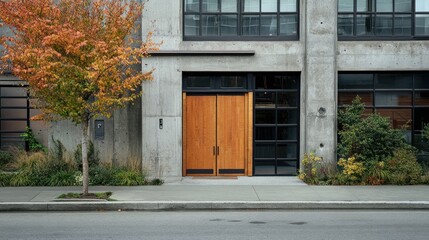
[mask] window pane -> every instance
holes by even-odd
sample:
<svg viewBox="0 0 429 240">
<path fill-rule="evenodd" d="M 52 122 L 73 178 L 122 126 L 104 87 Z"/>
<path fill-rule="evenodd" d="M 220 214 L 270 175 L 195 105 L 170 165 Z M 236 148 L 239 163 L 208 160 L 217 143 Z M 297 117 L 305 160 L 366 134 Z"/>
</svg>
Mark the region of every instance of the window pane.
<svg viewBox="0 0 429 240">
<path fill-rule="evenodd" d="M 206 76 L 187 76 L 186 79 L 186 87 L 191 88 L 210 88 L 211 86 L 211 81 L 210 77 Z"/>
<path fill-rule="evenodd" d="M 261 12 L 277 12 L 277 0 L 261 0 Z"/>
<path fill-rule="evenodd" d="M 298 103 L 298 94 L 296 93 L 283 93 L 279 92 L 278 94 L 277 101 L 277 107 L 297 107 Z"/>
<path fill-rule="evenodd" d="M 295 15 L 281 15 L 280 18 L 280 35 L 283 36 L 292 36 L 297 35 L 297 16 Z"/>
<path fill-rule="evenodd" d="M 255 92 L 255 108 L 275 108 L 275 105 L 276 93 L 272 92 Z"/>
<path fill-rule="evenodd" d="M 354 99 L 358 96 L 361 98 L 361 102 L 365 104 L 365 106 L 372 106 L 373 104 L 373 94 L 369 92 L 339 92 L 338 95 L 339 106 L 348 105 L 350 105 Z"/>
<path fill-rule="evenodd" d="M 274 124 L 276 123 L 275 114 L 275 110 L 266 110 L 259 109 L 255 110 L 255 124 Z"/>
<path fill-rule="evenodd" d="M 221 35 L 224 36 L 233 36 L 237 35 L 237 29 L 238 31 L 237 24 L 237 16 L 235 15 L 222 15 L 221 18 Z"/>
<path fill-rule="evenodd" d="M 223 12 L 237 12 L 237 0 L 222 0 L 221 5 L 222 9 L 220 10 Z"/>
<path fill-rule="evenodd" d="M 261 24 L 260 35 L 265 36 L 276 36 L 277 34 L 277 15 L 262 15 L 261 18 Z"/>
<path fill-rule="evenodd" d="M 393 12 L 393 0 L 377 0 L 376 3 L 377 12 Z"/>
<path fill-rule="evenodd" d="M 416 12 L 428 12 L 429 10 L 429 1 L 425 0 L 416 0 L 415 7 Z"/>
<path fill-rule="evenodd" d="M 296 158 L 297 156 L 297 144 L 295 143 L 288 143 L 286 144 L 278 144 L 277 151 L 277 157 L 280 158 Z"/>
<path fill-rule="evenodd" d="M 298 115 L 297 110 L 278 110 L 278 124 L 297 124 L 298 122 Z"/>
<path fill-rule="evenodd" d="M 263 161 L 259 160 L 257 161 L 255 161 L 255 175 L 274 175 L 275 173 L 275 166 L 276 164 L 274 160 Z"/>
<path fill-rule="evenodd" d="M 410 74 L 378 74 L 375 81 L 375 88 L 378 89 L 412 89 L 412 75 Z"/>
<path fill-rule="evenodd" d="M 341 36 L 352 36 L 353 34 L 353 14 L 340 14 L 342 15 L 338 15 L 338 35 Z"/>
<path fill-rule="evenodd" d="M 395 26 L 395 30 L 394 34 L 400 36 L 410 36 L 411 34 L 411 29 L 412 25 L 411 20 L 411 14 L 396 14 L 395 17 L 394 22 Z"/>
<path fill-rule="evenodd" d="M 429 123 L 429 108 L 415 108 L 414 112 L 414 130 L 422 130 L 424 125 Z"/>
<path fill-rule="evenodd" d="M 280 12 L 296 12 L 297 10 L 297 4 L 296 0 L 280 0 Z"/>
<path fill-rule="evenodd" d="M 277 161 L 277 174 L 280 175 L 296 175 L 297 173 L 297 161 Z"/>
<path fill-rule="evenodd" d="M 252 36 L 259 35 L 259 16 L 257 15 L 245 15 L 241 18 L 243 18 L 242 23 L 242 34 L 245 35 L 249 36 L 250 35 Z"/>
<path fill-rule="evenodd" d="M 391 15 L 377 15 L 376 20 L 376 34 L 379 35 L 384 35 L 388 36 L 393 34 L 393 16 Z"/>
<path fill-rule="evenodd" d="M 202 18 L 202 35 L 205 36 L 218 36 L 219 34 L 218 16 L 216 15 L 203 15 Z"/>
<path fill-rule="evenodd" d="M 370 15 L 357 15 L 356 22 L 356 35 L 361 36 L 369 35 L 373 35 L 373 23 L 374 21 L 372 16 Z"/>
<path fill-rule="evenodd" d="M 199 25 L 200 19 L 199 15 L 185 15 L 185 35 L 188 36 L 198 36 L 199 34 Z"/>
<path fill-rule="evenodd" d="M 224 76 L 222 77 L 221 78 L 221 87 L 224 88 L 245 88 L 246 86 L 246 82 L 244 77 L 242 76 Z"/>
<path fill-rule="evenodd" d="M 257 158 L 275 158 L 275 143 L 256 143 L 255 146 L 254 157 Z"/>
<path fill-rule="evenodd" d="M 415 35 L 429 35 L 429 15 L 417 14 L 416 13 L 416 18 Z"/>
<path fill-rule="evenodd" d="M 412 0 L 395 0 L 395 12 L 411 12 L 411 6 Z"/>
<path fill-rule="evenodd" d="M 185 0 L 185 12 L 198 12 L 200 11 L 199 6 L 199 1 L 201 0 Z"/>
<path fill-rule="evenodd" d="M 298 138 L 298 134 L 297 127 L 278 127 L 278 140 L 297 140 Z"/>
<path fill-rule="evenodd" d="M 375 105 L 378 106 L 411 106 L 412 104 L 411 93 L 409 92 L 376 92 L 375 95 Z"/>
<path fill-rule="evenodd" d="M 415 74 L 415 88 L 418 89 L 429 89 L 429 73 L 425 72 L 427 73 L 421 73 Z"/>
<path fill-rule="evenodd" d="M 258 7 L 260 7 L 259 3 L 260 5 L 260 0 L 243 0 L 244 2 L 244 12 L 259 12 L 260 8 Z"/>
<path fill-rule="evenodd" d="M 256 127 L 255 130 L 255 140 L 276 140 L 275 129 L 275 127 Z"/>
<path fill-rule="evenodd" d="M 353 12 L 354 8 L 353 10 L 354 3 L 353 5 L 354 0 L 339 0 L 338 3 L 338 11 L 341 12 Z"/>
<path fill-rule="evenodd" d="M 360 12 L 374 11 L 375 9 L 375 1 L 367 0 L 356 0 L 357 2 L 357 11 Z"/>
<path fill-rule="evenodd" d="M 339 89 L 372 89 L 373 87 L 373 74 L 354 74 L 342 73 L 338 75 L 338 81 Z"/>
<path fill-rule="evenodd" d="M 257 74 L 255 84 L 256 82 L 256 89 L 297 89 L 298 85 L 299 77 L 296 75 L 285 76 L 273 75 L 267 75 Z"/>
<path fill-rule="evenodd" d="M 419 92 L 415 92 L 415 105 L 420 106 L 429 106 L 429 91 L 423 91 Z"/>
<path fill-rule="evenodd" d="M 219 5 L 218 0 L 203 0 L 202 5 L 202 12 L 219 12 Z"/>
<path fill-rule="evenodd" d="M 404 126 L 407 125 L 407 129 L 411 129 L 412 119 L 412 113 L 411 109 L 376 109 L 376 112 L 380 114 L 381 116 L 389 118 L 391 122 L 393 128 L 400 129 Z"/>
</svg>

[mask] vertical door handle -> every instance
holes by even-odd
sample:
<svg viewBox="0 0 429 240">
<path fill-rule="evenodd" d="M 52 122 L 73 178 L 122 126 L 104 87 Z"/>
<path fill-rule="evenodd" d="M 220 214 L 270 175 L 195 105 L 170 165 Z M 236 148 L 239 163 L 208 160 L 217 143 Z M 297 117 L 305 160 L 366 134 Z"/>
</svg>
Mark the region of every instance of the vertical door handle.
<svg viewBox="0 0 429 240">
<path fill-rule="evenodd" d="M 217 155 L 219 155 L 219 146 L 217 146 Z"/>
<path fill-rule="evenodd" d="M 214 145 L 213 148 L 213 155 L 216 155 L 216 149 Z"/>
</svg>

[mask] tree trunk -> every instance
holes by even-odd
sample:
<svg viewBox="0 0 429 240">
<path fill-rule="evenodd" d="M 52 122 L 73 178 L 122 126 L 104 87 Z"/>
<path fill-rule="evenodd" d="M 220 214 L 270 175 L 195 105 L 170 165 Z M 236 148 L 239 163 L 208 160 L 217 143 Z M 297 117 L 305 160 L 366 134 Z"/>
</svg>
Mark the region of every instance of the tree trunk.
<svg viewBox="0 0 429 240">
<path fill-rule="evenodd" d="M 85 119 L 82 123 L 82 131 L 83 129 L 82 136 L 82 161 L 83 181 L 83 195 L 88 195 L 89 177 L 89 173 L 88 154 L 88 148 L 89 128 L 89 119 Z"/>
</svg>

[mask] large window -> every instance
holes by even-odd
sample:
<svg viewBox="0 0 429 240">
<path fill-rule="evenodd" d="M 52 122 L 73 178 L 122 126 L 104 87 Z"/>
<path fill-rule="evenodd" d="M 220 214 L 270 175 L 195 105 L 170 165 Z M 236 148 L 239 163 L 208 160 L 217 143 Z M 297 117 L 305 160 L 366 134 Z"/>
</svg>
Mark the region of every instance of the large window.
<svg viewBox="0 0 429 240">
<path fill-rule="evenodd" d="M 366 107 L 367 113 L 376 112 L 383 116 L 390 118 L 393 128 L 401 128 L 406 125 L 405 136 L 407 140 L 420 150 L 421 156 L 429 161 L 429 143 L 422 138 L 422 130 L 425 124 L 429 124 L 429 72 L 388 72 L 366 73 L 354 72 L 356 73 L 342 72 L 338 74 L 338 98 L 340 107 L 346 104 L 350 104 L 355 97 L 359 95 Z"/>
<path fill-rule="evenodd" d="M 355 39 L 421 39 L 429 38 L 429 0 L 338 0 L 338 37 L 340 40 Z"/>
<path fill-rule="evenodd" d="M 298 40 L 298 0 L 184 0 L 184 29 L 184 40 L 278 40 L 283 39 Z"/>
</svg>

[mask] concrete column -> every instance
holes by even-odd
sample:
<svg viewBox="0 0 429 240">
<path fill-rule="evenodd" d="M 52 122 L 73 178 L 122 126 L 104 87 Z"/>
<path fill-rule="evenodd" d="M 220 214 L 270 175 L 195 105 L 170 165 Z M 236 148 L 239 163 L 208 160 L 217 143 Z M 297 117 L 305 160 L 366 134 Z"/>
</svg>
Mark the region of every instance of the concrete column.
<svg viewBox="0 0 429 240">
<path fill-rule="evenodd" d="M 336 105 L 337 85 L 336 58 L 337 0 L 307 0 L 304 4 L 305 9 L 304 13 L 306 17 L 305 26 L 305 35 L 300 37 L 305 38 L 305 67 L 303 81 L 303 86 L 305 90 L 305 95 L 303 99 L 305 106 L 305 122 L 302 127 L 305 127 L 305 152 L 315 151 L 319 155 L 323 157 L 326 161 L 335 161 L 336 151 L 336 115 L 337 109 Z"/>
</svg>

